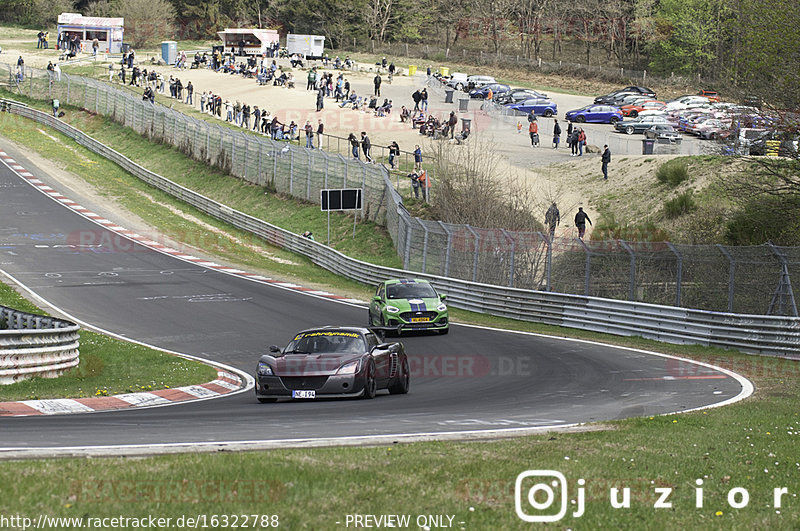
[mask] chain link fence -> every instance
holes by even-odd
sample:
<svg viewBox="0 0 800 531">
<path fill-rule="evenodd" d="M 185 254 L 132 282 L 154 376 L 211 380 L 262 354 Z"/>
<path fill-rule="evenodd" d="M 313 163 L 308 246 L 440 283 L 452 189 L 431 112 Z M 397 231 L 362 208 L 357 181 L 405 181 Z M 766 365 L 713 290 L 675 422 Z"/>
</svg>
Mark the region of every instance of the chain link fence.
<svg viewBox="0 0 800 531">
<path fill-rule="evenodd" d="M 719 245 L 683 245 L 666 242 L 585 241 L 540 233 L 489 229 L 424 220 L 409 215 L 385 168 L 215 125 L 139 99 L 110 85 L 77 76 L 62 75 L 60 80 L 51 78 L 46 71 L 28 69 L 21 80 L 15 79 L 16 69 L 6 65 L 4 76 L 13 90 L 37 99 L 54 98 L 109 117 L 153 140 L 173 145 L 197 160 L 223 168 L 231 174 L 303 200 L 319 203 L 321 188 L 364 188 L 364 217 L 386 227 L 403 262 L 405 270 L 485 284 L 746 314 L 798 315 L 790 278 L 800 279 L 800 247 L 780 247 L 769 244 L 749 247 L 731 247 Z"/>
</svg>

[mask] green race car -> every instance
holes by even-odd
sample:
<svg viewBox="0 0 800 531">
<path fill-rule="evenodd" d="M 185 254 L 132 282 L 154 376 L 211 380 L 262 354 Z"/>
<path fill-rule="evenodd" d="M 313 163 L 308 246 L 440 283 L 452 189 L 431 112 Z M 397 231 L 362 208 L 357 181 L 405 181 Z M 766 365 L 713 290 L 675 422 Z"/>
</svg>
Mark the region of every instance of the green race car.
<svg viewBox="0 0 800 531">
<path fill-rule="evenodd" d="M 436 330 L 446 335 L 449 331 L 449 320 L 448 309 L 445 303 L 446 295 L 438 294 L 428 281 L 416 279 L 392 279 L 380 283 L 369 305 L 369 322 L 370 326 L 396 327 L 399 332 L 403 330 Z"/>
</svg>

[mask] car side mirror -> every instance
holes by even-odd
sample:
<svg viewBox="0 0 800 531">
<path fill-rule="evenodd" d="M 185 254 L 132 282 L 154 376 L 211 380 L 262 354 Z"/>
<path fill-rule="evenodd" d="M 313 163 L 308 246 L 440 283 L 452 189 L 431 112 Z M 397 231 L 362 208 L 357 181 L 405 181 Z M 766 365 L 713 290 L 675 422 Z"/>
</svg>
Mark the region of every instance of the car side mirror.
<svg viewBox="0 0 800 531">
<path fill-rule="evenodd" d="M 270 347 L 269 345 L 269 351 L 273 353 L 278 353 L 280 352 L 280 348 L 279 347 L 275 345 L 271 345 Z"/>
<path fill-rule="evenodd" d="M 373 296 L 372 300 L 376 302 L 381 302 L 382 300 L 382 298 L 380 296 L 376 295 L 374 296 Z"/>
<path fill-rule="evenodd" d="M 440 298 L 441 301 L 445 301 L 447 299 L 447 295 L 445 294 L 439 294 Z"/>
</svg>

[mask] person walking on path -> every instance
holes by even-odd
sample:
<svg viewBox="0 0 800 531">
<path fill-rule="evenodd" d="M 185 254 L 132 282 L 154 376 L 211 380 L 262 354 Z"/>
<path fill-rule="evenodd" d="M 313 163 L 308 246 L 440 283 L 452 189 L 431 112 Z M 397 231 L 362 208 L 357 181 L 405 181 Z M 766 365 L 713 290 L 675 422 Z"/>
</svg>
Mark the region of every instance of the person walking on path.
<svg viewBox="0 0 800 531">
<path fill-rule="evenodd" d="M 373 79 L 374 87 L 374 95 L 377 96 L 381 96 L 380 88 L 382 81 L 380 74 L 376 74 L 375 78 Z"/>
<path fill-rule="evenodd" d="M 545 216 L 545 222 L 548 226 L 549 230 L 550 242 L 552 245 L 552 241 L 555 231 L 557 225 L 560 224 L 560 213 L 556 203 L 554 201 L 548 209 Z"/>
<path fill-rule="evenodd" d="M 529 133 L 532 147 L 538 147 L 539 143 L 538 122 L 534 120 L 534 121 L 529 122 Z"/>
<path fill-rule="evenodd" d="M 575 225 L 578 230 L 578 238 L 583 240 L 585 233 L 587 220 L 591 226 L 592 223 L 588 215 L 584 212 L 582 207 L 579 207 L 578 211 L 575 216 Z"/>
<path fill-rule="evenodd" d="M 601 160 L 602 164 L 601 167 L 604 178 L 604 180 L 608 180 L 608 165 L 611 160 L 611 153 L 608 147 L 608 145 L 604 145 L 604 149 Z"/>
<path fill-rule="evenodd" d="M 369 138 L 366 133 L 367 132 L 361 131 L 361 146 L 365 157 L 365 161 L 369 163 L 373 162 L 370 152 L 371 152 L 371 142 Z"/>
<path fill-rule="evenodd" d="M 557 119 L 554 120 L 553 133 L 553 149 L 557 149 L 560 141 L 561 129 L 560 125 L 558 123 Z"/>
<path fill-rule="evenodd" d="M 421 94 L 419 90 L 416 90 L 412 95 L 412 100 L 415 102 L 414 111 L 416 111 L 420 110 L 420 103 L 422 99 L 422 98 Z"/>
</svg>

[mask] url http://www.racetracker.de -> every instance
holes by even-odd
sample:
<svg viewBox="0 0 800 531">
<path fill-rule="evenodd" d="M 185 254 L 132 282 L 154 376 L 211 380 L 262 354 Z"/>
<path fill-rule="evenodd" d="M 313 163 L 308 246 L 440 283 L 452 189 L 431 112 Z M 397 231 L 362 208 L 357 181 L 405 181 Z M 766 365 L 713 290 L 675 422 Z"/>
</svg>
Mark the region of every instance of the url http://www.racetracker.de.
<svg viewBox="0 0 800 531">
<path fill-rule="evenodd" d="M 41 514 L 35 517 L 20 515 L 10 515 L 0 514 L 0 529 L 18 529 L 24 531 L 30 529 L 62 529 L 75 528 L 98 529 L 123 529 L 127 528 L 146 529 L 222 529 L 226 528 L 253 529 L 276 528 L 280 527 L 280 516 L 273 514 L 199 514 L 190 516 L 184 515 L 177 517 L 162 517 L 151 515 L 139 517 L 116 516 L 112 517 L 92 517 L 88 516 L 74 517 L 60 517 Z"/>
</svg>

